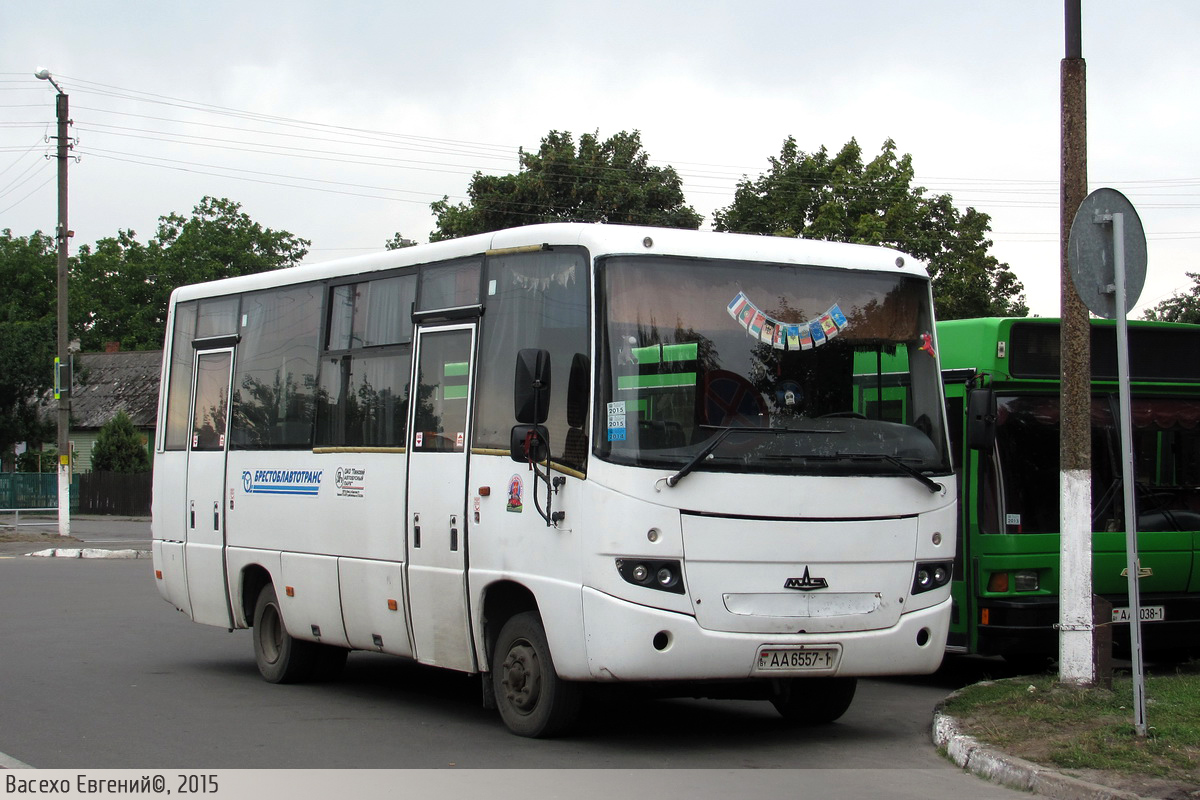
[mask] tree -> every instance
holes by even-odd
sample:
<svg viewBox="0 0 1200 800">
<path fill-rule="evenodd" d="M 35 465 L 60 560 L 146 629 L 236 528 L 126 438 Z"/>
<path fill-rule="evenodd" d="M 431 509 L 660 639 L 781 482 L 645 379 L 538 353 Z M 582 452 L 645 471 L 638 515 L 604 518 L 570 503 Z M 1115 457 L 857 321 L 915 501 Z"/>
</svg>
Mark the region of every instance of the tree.
<svg viewBox="0 0 1200 800">
<path fill-rule="evenodd" d="M 100 350 L 107 341 L 119 341 L 124 349 L 154 349 L 162 346 L 170 292 L 178 286 L 294 266 L 306 255 L 310 242 L 287 232 L 265 228 L 245 214 L 237 202 L 205 196 L 188 218 L 174 212 L 160 217 L 156 236 L 143 246 L 131 229 L 118 232 L 117 236 L 99 240 L 94 248 L 81 246 L 77 266 L 72 278 L 72 305 L 79 312 L 72 315 L 85 350 Z"/>
<path fill-rule="evenodd" d="M 0 299 L 0 456 L 8 457 L 15 443 L 23 441 L 40 442 L 52 432 L 53 425 L 39 416 L 37 398 L 53 384 L 53 362 L 56 351 L 57 277 L 56 242 L 39 231 L 27 237 L 13 236 L 9 228 L 0 233 L 0 284 L 5 290 Z"/>
<path fill-rule="evenodd" d="M 1168 299 L 1145 311 L 1143 318 L 1149 320 L 1190 323 L 1200 323 L 1200 273 L 1187 272 L 1186 276 L 1193 281 L 1193 285 L 1190 289 L 1178 292 Z"/>
<path fill-rule="evenodd" d="M 31 473 L 57 473 L 59 464 L 57 448 L 49 447 L 40 450 L 32 449 L 27 449 L 15 458 L 16 472 Z"/>
<path fill-rule="evenodd" d="M 403 237 L 398 230 L 385 244 L 385 249 L 390 251 L 415 246 L 418 244 L 416 241 L 409 239 Z"/>
<path fill-rule="evenodd" d="M 948 194 L 927 196 L 925 188 L 913 186 L 912 155 L 897 156 L 895 141 L 886 140 L 879 155 L 864 165 L 861 148 L 853 138 L 832 158 L 825 147 L 811 154 L 800 151 L 793 136 L 786 138 L 778 158 L 770 158 L 770 170 L 756 178 L 739 181 L 733 204 L 714 213 L 714 228 L 719 231 L 734 231 L 892 246 L 927 262 L 932 277 L 936 312 L 943 319 L 983 316 L 1023 316 L 1027 314 L 1022 285 L 1008 267 L 989 254 L 990 216 L 971 207 L 960 213 Z"/>
<path fill-rule="evenodd" d="M 92 450 L 92 470 L 124 473 L 142 473 L 150 471 L 150 466 L 145 436 L 136 429 L 127 413 L 121 410 L 108 422 L 101 427 Z"/>
<path fill-rule="evenodd" d="M 449 205 L 447 197 L 430 205 L 437 218 L 437 228 L 429 237 L 434 241 L 543 222 L 568 221 L 620 223 L 698 229 L 703 217 L 685 203 L 680 180 L 673 167 L 651 167 L 638 131 L 621 132 L 601 142 L 598 133 L 581 135 L 577 147 L 571 133 L 551 130 L 536 153 L 519 150 L 520 172 L 496 177 L 476 172 L 468 189 L 470 204 Z"/>
</svg>

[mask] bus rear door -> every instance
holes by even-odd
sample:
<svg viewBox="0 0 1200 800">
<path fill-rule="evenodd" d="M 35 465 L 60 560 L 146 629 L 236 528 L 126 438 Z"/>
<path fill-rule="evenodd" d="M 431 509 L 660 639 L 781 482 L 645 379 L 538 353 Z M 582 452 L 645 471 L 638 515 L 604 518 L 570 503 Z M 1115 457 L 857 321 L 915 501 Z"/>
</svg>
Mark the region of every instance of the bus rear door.
<svg viewBox="0 0 1200 800">
<path fill-rule="evenodd" d="M 185 523 L 185 567 L 193 620 L 207 624 L 232 627 L 224 553 L 225 539 L 223 500 L 225 492 L 227 441 L 233 347 L 209 350 L 197 349 L 193 365 L 193 400 L 191 412 L 191 436 L 188 444 L 186 516 Z"/>
</svg>

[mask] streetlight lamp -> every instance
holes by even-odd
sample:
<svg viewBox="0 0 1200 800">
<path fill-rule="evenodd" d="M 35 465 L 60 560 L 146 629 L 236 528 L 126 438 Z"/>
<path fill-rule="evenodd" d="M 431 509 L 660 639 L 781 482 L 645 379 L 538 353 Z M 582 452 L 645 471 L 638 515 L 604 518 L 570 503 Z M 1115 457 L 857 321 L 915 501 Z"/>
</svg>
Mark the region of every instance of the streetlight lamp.
<svg viewBox="0 0 1200 800">
<path fill-rule="evenodd" d="M 57 430 L 57 446 L 59 455 L 58 478 L 58 509 L 59 535 L 70 536 L 70 494 L 71 470 L 69 432 L 71 380 L 67 325 L 68 299 L 68 239 L 71 234 L 68 227 L 68 167 L 70 143 L 68 136 L 69 114 L 68 96 L 55 81 L 47 69 L 41 67 L 34 73 L 36 78 L 49 81 L 56 91 L 58 186 L 57 261 L 57 356 L 55 360 L 55 394 L 58 401 Z"/>
</svg>

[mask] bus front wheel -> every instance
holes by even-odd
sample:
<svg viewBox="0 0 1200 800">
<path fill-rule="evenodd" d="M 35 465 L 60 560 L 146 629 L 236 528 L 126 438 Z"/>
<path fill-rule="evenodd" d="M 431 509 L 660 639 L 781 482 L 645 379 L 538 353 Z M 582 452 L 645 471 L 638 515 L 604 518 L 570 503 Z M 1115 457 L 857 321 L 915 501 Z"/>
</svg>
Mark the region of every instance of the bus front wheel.
<svg viewBox="0 0 1200 800">
<path fill-rule="evenodd" d="M 497 707 L 504 722 L 511 731 L 521 736 L 543 738 L 563 734 L 574 724 L 579 712 L 582 690 L 578 684 L 562 680 L 556 673 L 541 620 L 535 612 L 524 612 L 509 619 L 502 627 L 494 648 L 491 674 Z"/>
<path fill-rule="evenodd" d="M 824 677 L 820 678 L 802 678 L 780 681 L 775 694 L 771 701 L 782 717 L 791 722 L 819 724 L 835 722 L 849 709 L 856 691 L 857 678 Z"/>
<path fill-rule="evenodd" d="M 253 618 L 253 639 L 256 664 L 263 678 L 271 683 L 289 683 L 300 682 L 312 677 L 317 662 L 318 644 L 293 638 L 286 630 L 275 590 L 269 583 L 261 591 L 256 602 Z"/>
</svg>

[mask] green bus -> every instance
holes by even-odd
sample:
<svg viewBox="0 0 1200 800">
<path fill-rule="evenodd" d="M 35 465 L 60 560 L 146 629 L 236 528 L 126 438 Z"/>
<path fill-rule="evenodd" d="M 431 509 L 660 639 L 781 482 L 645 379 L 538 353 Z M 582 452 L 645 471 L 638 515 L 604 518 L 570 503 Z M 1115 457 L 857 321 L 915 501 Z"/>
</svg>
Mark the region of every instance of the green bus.
<svg viewBox="0 0 1200 800">
<path fill-rule="evenodd" d="M 947 652 L 1000 656 L 1026 667 L 1057 658 L 1059 607 L 1059 470 L 1060 324 L 1056 318 L 985 318 L 938 322 L 936 328 L 960 506 L 952 590 L 953 606 Z M 1200 325 L 1130 321 L 1129 352 L 1138 529 L 1143 648 L 1149 658 L 1179 658 L 1200 654 Z M 1112 603 L 1114 651 L 1128 653 L 1128 610 L 1115 321 L 1091 321 L 1091 407 L 1093 558 L 1094 592 Z M 861 413 L 869 417 L 894 415 L 906 400 L 902 381 L 888 385 L 886 373 L 901 374 L 905 353 L 898 352 L 895 365 L 856 363 Z"/>
</svg>

